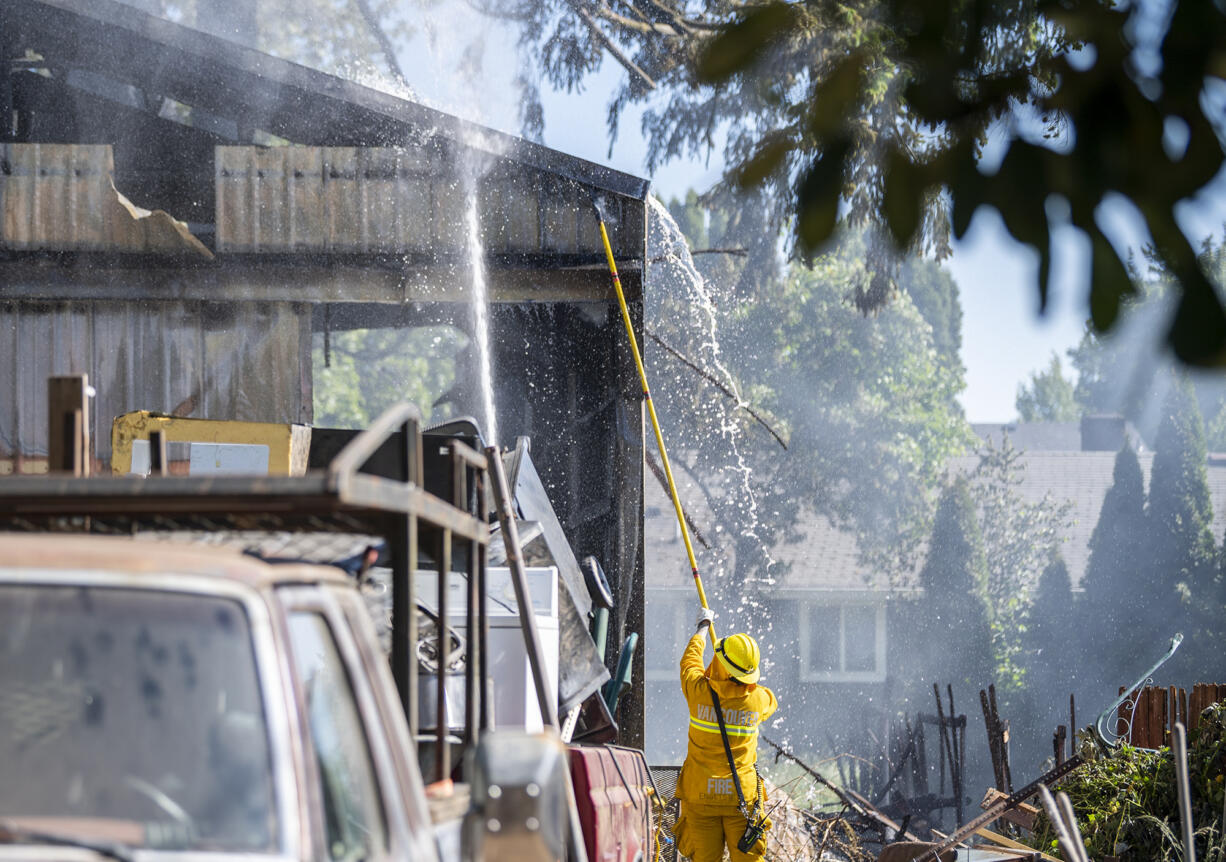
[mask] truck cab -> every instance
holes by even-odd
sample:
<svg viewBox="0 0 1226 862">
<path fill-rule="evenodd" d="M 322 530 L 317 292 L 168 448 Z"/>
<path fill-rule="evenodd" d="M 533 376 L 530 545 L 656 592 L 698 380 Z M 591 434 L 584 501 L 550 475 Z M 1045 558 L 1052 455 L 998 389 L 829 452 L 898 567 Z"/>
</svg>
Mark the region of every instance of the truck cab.
<svg viewBox="0 0 1226 862">
<path fill-rule="evenodd" d="M 458 852 L 458 822 L 449 836 L 432 825 L 407 723 L 368 613 L 352 580 L 333 566 L 272 565 L 238 552 L 127 538 L 45 535 L 0 535 L 0 758 L 6 779 L 0 783 L 0 860 L 109 857 L 122 859 L 261 858 L 304 860 L 438 859 L 440 846 Z"/>
</svg>

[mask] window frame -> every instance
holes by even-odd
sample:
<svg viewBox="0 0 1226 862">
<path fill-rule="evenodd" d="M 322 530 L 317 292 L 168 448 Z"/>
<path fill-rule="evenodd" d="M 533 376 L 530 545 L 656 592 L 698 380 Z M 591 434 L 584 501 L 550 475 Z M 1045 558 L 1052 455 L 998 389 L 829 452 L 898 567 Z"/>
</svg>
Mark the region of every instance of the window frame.
<svg viewBox="0 0 1226 862">
<path fill-rule="evenodd" d="M 887 637 L 886 628 L 887 614 L 885 601 L 875 601 L 868 598 L 825 600 L 808 599 L 799 603 L 799 656 L 800 660 L 799 677 L 802 682 L 843 683 L 883 683 L 887 678 Z M 850 608 L 874 608 L 875 635 L 874 654 L 874 669 L 870 671 L 845 671 L 846 657 L 846 611 Z M 839 670 L 815 669 L 810 663 L 812 610 L 819 609 L 838 609 L 839 625 Z"/>
<path fill-rule="evenodd" d="M 670 631 L 687 631 L 693 620 L 686 621 L 687 614 L 696 611 L 696 605 L 692 600 L 688 603 L 684 600 L 690 596 L 680 590 L 649 589 L 645 591 L 647 603 L 653 600 L 666 602 L 671 613 Z M 679 668 L 682 651 L 692 632 L 681 640 L 681 648 L 676 650 L 667 669 L 650 667 L 644 653 L 644 677 L 646 682 L 673 682 L 679 684 L 680 674 Z M 651 651 L 653 642 L 648 636 L 646 650 Z M 646 618 L 648 613 L 645 609 L 644 618 L 644 631 L 647 632 Z"/>
<path fill-rule="evenodd" d="M 399 849 L 407 846 L 403 796 L 392 761 L 391 747 L 386 735 L 379 709 L 348 621 L 334 600 L 323 587 L 294 586 L 277 589 L 284 613 L 285 632 L 298 712 L 309 797 L 312 810 L 312 837 L 319 845 L 318 859 L 330 859 L 317 757 L 309 714 L 293 654 L 294 645 L 289 629 L 290 618 L 297 614 L 314 614 L 321 618 L 332 638 L 348 682 L 365 736 L 367 752 L 376 789 L 384 833 L 384 846 L 374 848 L 370 859 L 397 859 Z"/>
</svg>

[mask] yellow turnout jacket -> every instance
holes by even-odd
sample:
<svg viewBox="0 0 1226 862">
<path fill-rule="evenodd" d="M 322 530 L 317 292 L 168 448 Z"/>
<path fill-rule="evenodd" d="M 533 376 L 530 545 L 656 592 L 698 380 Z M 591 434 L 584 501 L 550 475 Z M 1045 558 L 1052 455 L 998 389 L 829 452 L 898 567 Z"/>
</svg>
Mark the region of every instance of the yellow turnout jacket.
<svg viewBox="0 0 1226 862">
<path fill-rule="evenodd" d="M 715 807 L 736 809 L 738 801 L 711 696 L 708 681 L 719 698 L 733 756 L 747 805 L 752 808 L 757 796 L 756 761 L 759 726 L 777 710 L 778 702 L 772 691 L 761 685 L 744 685 L 731 680 L 722 664 L 714 657 L 704 671 L 702 660 L 707 633 L 701 628 L 690 640 L 680 661 L 680 677 L 689 712 L 688 751 L 677 783 L 676 796 L 689 803 Z"/>
</svg>

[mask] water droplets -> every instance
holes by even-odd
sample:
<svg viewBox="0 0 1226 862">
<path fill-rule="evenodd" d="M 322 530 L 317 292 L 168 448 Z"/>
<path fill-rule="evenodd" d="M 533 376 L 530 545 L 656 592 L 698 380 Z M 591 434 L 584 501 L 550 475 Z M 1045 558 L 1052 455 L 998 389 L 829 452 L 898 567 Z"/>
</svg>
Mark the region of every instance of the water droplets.
<svg viewBox="0 0 1226 862">
<path fill-rule="evenodd" d="M 478 195 L 474 192 L 468 196 L 465 222 L 467 235 L 466 242 L 471 269 L 471 295 L 474 335 L 477 343 L 484 428 L 488 445 L 497 445 L 498 433 L 495 408 L 490 336 L 490 312 L 484 248 L 481 238 L 478 208 Z"/>
<path fill-rule="evenodd" d="M 692 314 L 682 325 L 694 328 L 698 333 L 699 354 L 693 358 L 712 373 L 733 396 L 730 401 L 721 397 L 710 402 L 715 418 L 715 440 L 703 441 L 703 446 L 722 444 L 728 453 L 726 472 L 730 473 L 729 499 L 735 499 L 736 530 L 729 531 L 723 524 L 715 524 L 711 531 L 726 541 L 728 536 L 743 536 L 753 545 L 760 558 L 755 565 L 739 565 L 740 571 L 749 572 L 745 583 L 772 584 L 771 570 L 775 561 L 759 531 L 761 516 L 752 483 L 752 469 L 741 448 L 742 429 L 737 412 L 746 405 L 737 381 L 727 366 L 721 351 L 718 329 L 718 312 L 707 283 L 695 265 L 685 235 L 662 203 L 654 198 L 649 198 L 648 282 L 679 284 Z M 756 591 L 741 589 L 737 598 L 740 612 L 759 608 Z"/>
</svg>

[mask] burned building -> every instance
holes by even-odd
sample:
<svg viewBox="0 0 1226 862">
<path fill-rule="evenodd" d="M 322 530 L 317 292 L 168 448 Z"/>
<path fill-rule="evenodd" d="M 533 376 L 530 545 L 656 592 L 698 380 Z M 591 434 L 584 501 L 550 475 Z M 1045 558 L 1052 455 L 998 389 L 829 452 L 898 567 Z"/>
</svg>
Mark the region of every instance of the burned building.
<svg viewBox="0 0 1226 862">
<path fill-rule="evenodd" d="M 530 436 L 534 461 L 574 549 L 601 558 L 614 586 L 614 646 L 642 627 L 642 415 L 640 391 L 607 272 L 592 199 L 598 196 L 609 215 L 610 235 L 632 314 L 641 324 L 647 182 L 167 21 L 110 0 L 2 0 L 0 38 L 6 63 L 0 90 L 0 351 L 0 474 L 46 470 L 46 380 L 50 375 L 87 374 L 96 391 L 90 421 L 94 470 L 109 471 L 111 418 L 136 409 L 211 419 L 310 423 L 316 418 L 316 374 L 330 362 L 334 340 L 346 333 L 448 328 L 469 345 L 450 357 L 448 374 L 426 375 L 444 391 L 421 390 L 441 419 L 479 411 L 472 365 L 474 271 L 485 271 L 501 443 Z M 633 691 L 620 710 L 625 740 L 641 741 L 643 702 Z M 427 338 L 418 358 L 429 369 L 437 360 Z"/>
</svg>

